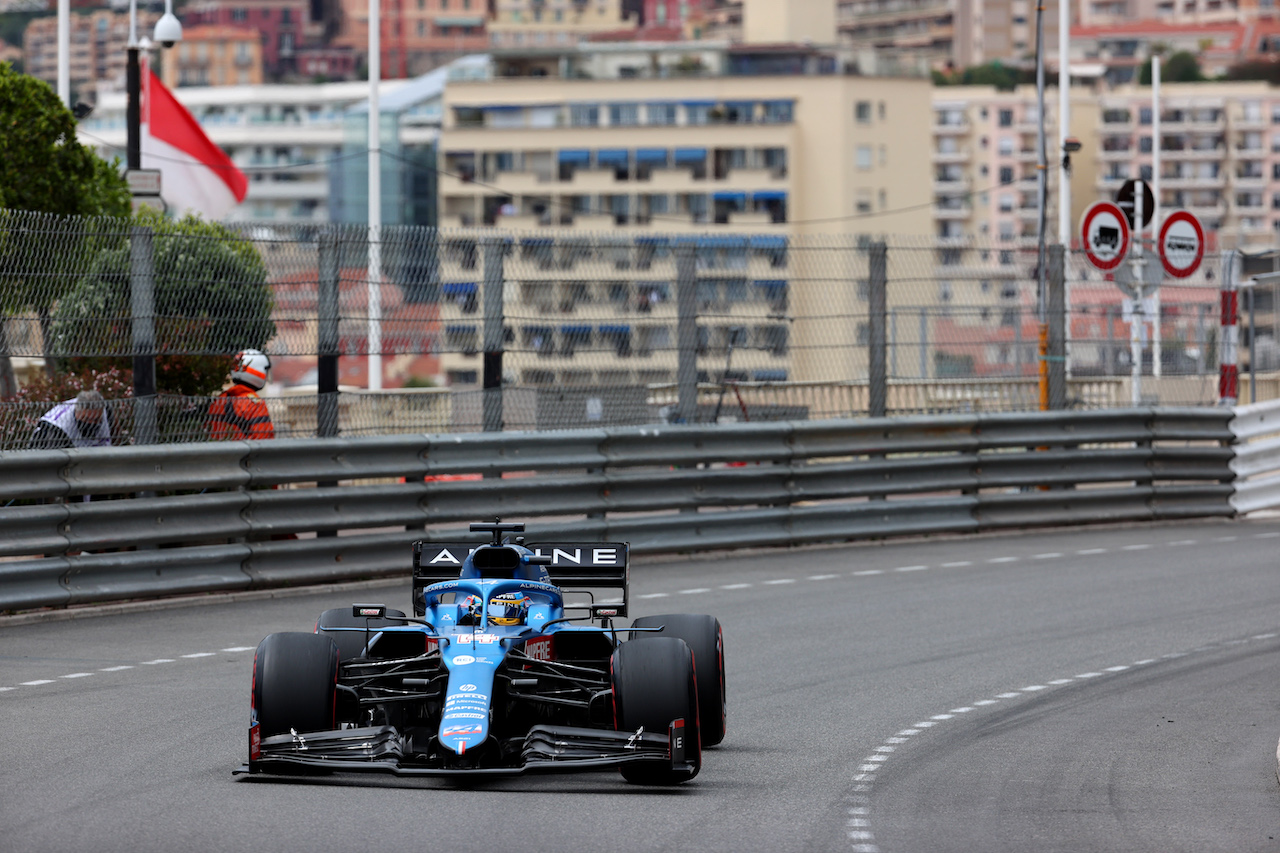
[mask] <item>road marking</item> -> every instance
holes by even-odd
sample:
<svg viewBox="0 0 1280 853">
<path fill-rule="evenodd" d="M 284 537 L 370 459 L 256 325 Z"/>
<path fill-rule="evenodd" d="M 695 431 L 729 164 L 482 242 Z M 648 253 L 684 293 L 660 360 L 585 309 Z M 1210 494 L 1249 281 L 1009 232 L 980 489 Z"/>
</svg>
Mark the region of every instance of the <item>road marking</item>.
<svg viewBox="0 0 1280 853">
<path fill-rule="evenodd" d="M 839 575 L 833 574 L 823 574 L 817 575 L 810 576 L 806 579 L 813 581 L 818 581 L 832 579 L 839 577 Z"/>
<path fill-rule="evenodd" d="M 864 570 L 851 573 L 854 576 L 866 576 L 883 574 L 884 570 L 880 570 Z"/>
<path fill-rule="evenodd" d="M 688 595 L 706 593 L 711 591 L 710 588 L 694 588 L 690 589 L 680 590 L 680 594 L 684 595 Z"/>
<path fill-rule="evenodd" d="M 1034 692 L 1044 690 L 1048 688 L 1044 685 L 1031 685 L 1018 689 L 1022 692 Z"/>
<path fill-rule="evenodd" d="M 1258 640 L 1262 640 L 1275 638 L 1278 635 L 1275 633 L 1267 633 L 1263 634 L 1257 635 L 1251 639 Z"/>
<path fill-rule="evenodd" d="M 1179 540 L 1168 543 L 1169 546 L 1186 546 L 1198 544 L 1198 541 L 1193 539 L 1186 540 Z"/>
<path fill-rule="evenodd" d="M 930 566 L 922 565 L 912 565 L 914 566 L 897 567 L 892 571 L 899 572 L 911 572 L 928 570 Z"/>
<path fill-rule="evenodd" d="M 949 713 L 954 714 L 962 714 L 967 713 L 973 710 L 973 707 L 967 706 L 962 707 L 950 709 Z"/>
<path fill-rule="evenodd" d="M 222 652 L 233 653 L 255 650 L 255 647 L 241 646 L 236 647 L 232 647 L 221 649 Z"/>
<path fill-rule="evenodd" d="M 67 679 L 75 679 L 89 677 L 94 673 L 84 672 L 78 672 L 60 676 L 60 678 Z"/>
<path fill-rule="evenodd" d="M 53 683 L 53 680 L 45 679 L 37 680 L 26 682 L 21 683 L 21 686 L 38 686 Z"/>
<path fill-rule="evenodd" d="M 938 721 L 942 721 L 947 720 L 953 718 L 954 715 L 950 714 L 938 714 L 931 717 L 932 720 Z"/>
<path fill-rule="evenodd" d="M 98 670 L 101 672 L 116 672 L 130 669 L 135 668 L 131 665 L 121 665 L 105 668 Z"/>
<path fill-rule="evenodd" d="M 733 584 L 721 585 L 719 588 L 727 590 L 732 590 L 743 589 L 751 587 L 752 583 L 737 583 Z"/>
<path fill-rule="evenodd" d="M 649 594 L 644 594 L 639 596 L 639 598 L 644 599 L 652 599 L 665 597 L 669 597 L 669 593 L 651 593 Z"/>
<path fill-rule="evenodd" d="M 1215 537 L 1212 541 L 1216 542 L 1220 542 L 1224 543 L 1237 541 L 1238 537 L 1236 536 L 1223 536 L 1221 537 Z"/>
<path fill-rule="evenodd" d="M 8 692 L 13 690 L 17 688 L 9 687 L 0 687 L 0 692 Z"/>
<path fill-rule="evenodd" d="M 949 568 L 966 567 L 972 565 L 972 561 L 967 560 L 955 561 L 941 564 L 943 568 Z"/>
<path fill-rule="evenodd" d="M 1126 670 L 1130 668 L 1128 665 L 1118 665 L 1120 666 L 1109 667 L 1104 670 L 1107 672 L 1118 672 Z"/>
<path fill-rule="evenodd" d="M 1006 563 L 1018 561 L 1018 557 L 1011 556 L 1002 557 L 992 558 L 987 561 L 993 563 Z"/>
<path fill-rule="evenodd" d="M 1123 546 L 1122 550 L 1130 551 L 1134 551 L 1150 549 L 1152 546 L 1149 544 L 1132 544 Z"/>
<path fill-rule="evenodd" d="M 1254 538 L 1262 539 L 1275 538 L 1280 537 L 1280 532 L 1268 532 L 1266 533 L 1255 534 Z"/>
<path fill-rule="evenodd" d="M 201 653 L 196 653 L 181 655 L 182 658 L 187 659 L 192 659 L 208 657 L 215 656 L 215 653 L 207 652 L 199 652 Z"/>
<path fill-rule="evenodd" d="M 1064 555 L 1060 552 L 1048 552 L 1034 555 L 1032 559 L 1046 559 L 1059 558 Z"/>
<path fill-rule="evenodd" d="M 895 751 L 895 746 L 881 746 L 876 748 L 876 752 L 881 753 L 891 753 Z"/>
<path fill-rule="evenodd" d="M 764 581 L 765 585 L 778 585 L 795 583 L 795 578 L 782 578 L 780 579 L 776 579 Z"/>
<path fill-rule="evenodd" d="M 155 665 L 173 662 L 175 662 L 174 659 L 155 659 L 155 660 L 139 662 L 143 665 Z"/>
<path fill-rule="evenodd" d="M 1098 672 L 1087 672 L 1079 674 L 1075 677 L 1079 679 L 1085 679 L 1099 677 L 1104 673 Z"/>
<path fill-rule="evenodd" d="M 921 721 L 914 724 L 913 723 L 913 727 L 919 729 L 926 729 L 935 726 L 937 722 L 931 721 Z"/>
<path fill-rule="evenodd" d="M 1046 682 L 1050 685 L 1056 686 L 1072 682 L 1075 679 L 1069 678 L 1061 678 L 1053 680 Z"/>
<path fill-rule="evenodd" d="M 999 694 L 998 693 L 997 698 L 1002 699 L 1007 699 L 1018 698 L 1021 694 L 1017 692 L 1009 692 L 1005 693 Z"/>
<path fill-rule="evenodd" d="M 1141 666 L 1156 662 L 1157 659 L 1145 659 L 1137 661 L 1132 665 L 1136 666 Z"/>
<path fill-rule="evenodd" d="M 1090 548 L 1088 549 L 1082 549 L 1075 552 L 1077 555 L 1084 556 L 1088 556 L 1106 553 L 1109 549 L 1105 548 Z"/>
<path fill-rule="evenodd" d="M 914 728 L 909 728 L 898 732 L 896 736 L 906 738 L 919 733 L 919 730 Z"/>
<path fill-rule="evenodd" d="M 983 700 L 978 700 L 972 703 L 975 706 L 985 706 L 998 703 L 999 700 L 995 699 L 981 699 Z"/>
</svg>

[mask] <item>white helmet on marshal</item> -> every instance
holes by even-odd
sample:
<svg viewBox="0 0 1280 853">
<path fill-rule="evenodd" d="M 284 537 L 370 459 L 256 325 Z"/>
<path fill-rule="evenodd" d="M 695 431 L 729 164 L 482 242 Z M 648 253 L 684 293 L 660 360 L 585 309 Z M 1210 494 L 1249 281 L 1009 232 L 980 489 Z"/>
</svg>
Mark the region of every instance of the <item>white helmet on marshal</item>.
<svg viewBox="0 0 1280 853">
<path fill-rule="evenodd" d="M 267 373 L 271 366 L 268 356 L 264 353 L 256 349 L 247 349 L 238 353 L 235 358 L 235 362 L 230 374 L 232 380 L 258 390 L 262 389 L 265 385 L 267 380 Z"/>
</svg>

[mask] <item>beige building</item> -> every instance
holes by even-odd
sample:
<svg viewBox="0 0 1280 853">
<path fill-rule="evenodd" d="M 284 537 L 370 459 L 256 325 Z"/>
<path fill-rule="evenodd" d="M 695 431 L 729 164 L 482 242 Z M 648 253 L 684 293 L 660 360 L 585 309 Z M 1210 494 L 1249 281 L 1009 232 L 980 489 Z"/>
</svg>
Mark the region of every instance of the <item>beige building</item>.
<svg viewBox="0 0 1280 853">
<path fill-rule="evenodd" d="M 70 81 L 82 97 L 98 91 L 119 91 L 125 88 L 129 26 L 129 14 L 100 10 L 71 16 L 70 49 Z M 24 34 L 23 47 L 24 71 L 56 86 L 57 74 L 57 18 L 53 16 L 31 20 Z M 137 27 L 140 34 L 150 33 L 159 17 L 156 13 L 139 9 Z"/>
<path fill-rule="evenodd" d="M 495 48 L 516 47 L 563 47 L 594 35 L 636 26 L 637 21 L 623 16 L 621 0 L 495 0 L 493 14 L 487 25 L 490 42 Z"/>
<path fill-rule="evenodd" d="M 562 56 L 495 54 L 494 69 L 521 69 L 534 76 L 452 84 L 446 89 L 440 146 L 440 225 L 453 231 L 443 256 L 443 370 L 455 385 L 478 379 L 478 239 L 490 224 L 525 235 L 506 264 L 508 315 L 523 318 L 509 329 L 514 348 L 536 356 L 531 364 L 510 356 L 507 366 L 524 383 L 567 386 L 653 384 L 675 380 L 677 246 L 690 245 L 697 258 L 700 319 L 699 373 L 713 382 L 729 371 L 737 378 L 835 380 L 865 373 L 865 333 L 866 289 L 852 284 L 867 277 L 866 252 L 848 251 L 870 236 L 927 235 L 933 232 L 931 153 L 931 86 L 928 80 L 847 76 L 833 57 L 811 47 L 687 44 L 577 48 Z M 704 69 L 724 68 L 738 73 L 681 75 L 670 72 L 693 55 Z M 555 75 L 584 64 L 618 71 L 610 78 Z M 780 67 L 808 68 L 807 74 L 768 73 Z M 829 253 L 801 251 L 821 243 Z"/>
<path fill-rule="evenodd" d="M 162 53 L 163 79 L 171 86 L 200 86 L 257 85 L 263 82 L 262 46 L 257 33 L 253 30 L 222 26 L 198 26 L 184 29 L 182 43 Z"/>
</svg>

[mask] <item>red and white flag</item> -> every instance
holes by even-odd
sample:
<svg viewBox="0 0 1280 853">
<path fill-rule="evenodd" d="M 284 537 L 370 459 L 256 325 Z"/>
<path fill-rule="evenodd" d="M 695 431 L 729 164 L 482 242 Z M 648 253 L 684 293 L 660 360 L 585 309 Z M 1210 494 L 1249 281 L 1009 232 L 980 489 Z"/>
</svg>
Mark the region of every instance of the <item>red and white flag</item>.
<svg viewBox="0 0 1280 853">
<path fill-rule="evenodd" d="M 222 150 L 210 140 L 193 116 L 173 95 L 148 67 L 143 92 L 141 150 L 143 167 L 162 170 L 162 197 L 171 212 L 180 217 L 189 211 L 198 213 L 211 220 L 221 220 L 246 196 L 248 184 L 246 177 Z"/>
</svg>

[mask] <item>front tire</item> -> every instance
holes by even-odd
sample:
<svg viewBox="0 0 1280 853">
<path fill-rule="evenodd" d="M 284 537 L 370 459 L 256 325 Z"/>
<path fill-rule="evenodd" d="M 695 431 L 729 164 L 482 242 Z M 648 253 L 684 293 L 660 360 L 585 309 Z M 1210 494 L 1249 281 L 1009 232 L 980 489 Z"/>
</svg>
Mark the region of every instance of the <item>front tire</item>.
<svg viewBox="0 0 1280 853">
<path fill-rule="evenodd" d="M 259 645 L 255 657 L 252 691 L 252 708 L 263 738 L 292 731 L 302 732 L 332 731 L 335 727 L 336 687 L 339 657 L 338 647 L 330 637 L 324 635 L 289 632 L 268 635 Z"/>
<path fill-rule="evenodd" d="M 687 645 L 678 638 L 655 637 L 642 642 L 627 642 L 620 645 L 611 658 L 611 674 L 616 731 L 633 732 L 642 727 L 648 733 L 666 733 L 673 720 L 684 719 L 686 760 L 694 766 L 692 770 L 675 770 L 666 762 L 635 762 L 621 766 L 621 774 L 629 782 L 651 785 L 675 785 L 693 778 L 701 767 L 697 684 L 695 679 L 692 653 Z"/>
<path fill-rule="evenodd" d="M 654 627 L 665 626 L 665 630 L 657 634 L 646 633 L 633 635 L 632 642 L 648 640 L 657 637 L 674 637 L 684 640 L 693 653 L 700 713 L 699 721 L 702 744 L 705 748 L 723 742 L 726 731 L 725 677 L 722 628 L 717 619 L 708 615 L 686 614 L 670 614 L 666 615 L 641 617 L 633 620 L 632 627 Z"/>
</svg>

